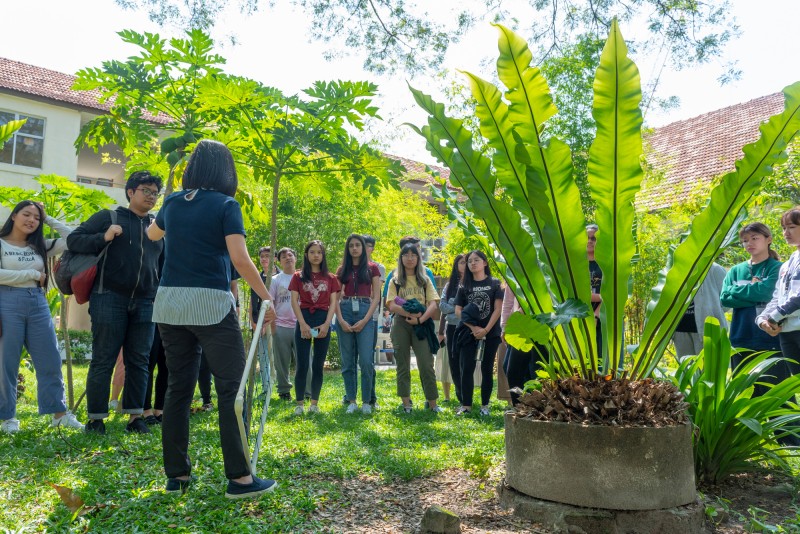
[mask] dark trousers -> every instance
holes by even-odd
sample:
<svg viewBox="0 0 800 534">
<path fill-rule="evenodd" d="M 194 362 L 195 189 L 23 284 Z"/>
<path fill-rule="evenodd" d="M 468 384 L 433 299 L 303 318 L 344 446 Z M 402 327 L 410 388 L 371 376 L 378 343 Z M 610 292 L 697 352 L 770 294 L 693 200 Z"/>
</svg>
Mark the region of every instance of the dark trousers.
<svg viewBox="0 0 800 534">
<path fill-rule="evenodd" d="M 311 364 L 311 370 L 312 374 L 310 395 L 312 400 L 319 400 L 323 379 L 323 369 L 330 341 L 330 329 L 325 338 L 315 338 L 305 339 L 301 337 L 299 322 L 295 328 L 295 344 L 297 351 L 297 360 L 295 380 L 296 401 L 304 400 L 306 382 L 312 343 L 313 341 L 313 360 Z M 312 328 L 318 327 L 324 323 L 327 317 L 328 310 L 317 310 L 312 313 L 306 309 L 301 310 L 305 322 Z"/>
<path fill-rule="evenodd" d="M 158 329 L 156 327 L 153 339 L 153 343 L 151 347 L 149 365 L 149 374 L 144 405 L 144 410 L 154 409 L 163 411 L 164 403 L 168 382 L 168 371 L 166 363 L 166 356 Z M 155 400 L 153 405 L 153 389 L 155 385 Z M 155 375 L 156 366 L 159 372 Z"/>
<path fill-rule="evenodd" d="M 455 335 L 456 325 L 451 325 L 448 323 L 445 330 L 445 341 L 449 366 L 457 400 L 463 406 L 463 401 L 461 393 L 461 365 L 459 357 L 455 350 Z"/>
<path fill-rule="evenodd" d="M 250 474 L 248 461 L 243 450 L 234 405 L 245 364 L 245 352 L 237 315 L 232 308 L 230 312 L 219 324 L 203 326 L 186 326 L 159 324 L 169 372 L 169 382 L 165 402 L 162 427 L 163 456 L 166 475 L 171 478 L 187 475 L 191 473 L 191 461 L 188 453 L 190 409 L 199 372 L 198 344 L 202 348 L 212 373 L 217 394 L 220 438 L 226 477 L 232 480 Z"/>
<path fill-rule="evenodd" d="M 212 375 L 211 370 L 204 353 L 200 350 L 200 360 L 198 378 L 198 387 L 200 391 L 202 402 L 204 405 L 212 403 L 211 394 Z"/>
<path fill-rule="evenodd" d="M 790 332 L 781 332 L 779 336 L 781 351 L 784 358 L 789 358 L 795 361 L 791 362 L 785 359 L 771 368 L 771 374 L 775 376 L 775 384 L 791 376 L 800 374 L 800 331 L 792 331 Z M 800 446 L 800 438 L 793 436 L 787 436 L 779 440 L 782 445 Z M 800 428 L 795 427 L 794 430 L 800 433 Z"/>
<path fill-rule="evenodd" d="M 522 389 L 527 381 L 531 380 L 535 376 L 536 368 L 536 364 L 540 361 L 546 361 L 547 357 L 547 349 L 541 345 L 535 344 L 531 350 L 523 352 L 513 347 L 509 347 L 505 361 L 505 370 L 510 390 L 516 387 Z M 519 394 L 512 392 L 511 395 L 512 404 L 516 404 L 519 399 Z"/>
<path fill-rule="evenodd" d="M 480 363 L 481 373 L 481 404 L 485 406 L 490 403 L 493 388 L 495 357 L 498 348 L 501 342 L 500 336 L 486 338 L 483 358 L 480 362 L 476 362 L 477 344 L 460 345 L 456 344 L 456 351 L 459 357 L 460 363 L 461 402 L 463 406 L 471 407 L 473 403 L 474 377 L 475 366 Z"/>
<path fill-rule="evenodd" d="M 110 291 L 100 293 L 94 292 L 90 295 L 89 310 L 92 321 L 93 351 L 86 382 L 87 411 L 89 419 L 103 419 L 108 417 L 108 405 L 112 374 L 120 349 L 122 349 L 126 373 L 122 400 L 123 412 L 130 414 L 142 414 L 148 378 L 149 355 L 155 328 L 152 318 L 153 299 L 133 298 Z"/>
</svg>

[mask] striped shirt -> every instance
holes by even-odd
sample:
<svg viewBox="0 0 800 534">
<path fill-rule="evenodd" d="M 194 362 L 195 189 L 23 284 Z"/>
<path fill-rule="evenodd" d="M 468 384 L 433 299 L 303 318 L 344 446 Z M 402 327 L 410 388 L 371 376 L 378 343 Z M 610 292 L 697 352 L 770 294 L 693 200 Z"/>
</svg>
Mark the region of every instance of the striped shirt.
<svg viewBox="0 0 800 534">
<path fill-rule="evenodd" d="M 153 311 L 153 322 L 175 325 L 193 325 L 197 326 L 219 324 L 235 305 L 233 293 L 209 288 L 185 287 L 163 287 L 158 288 Z"/>
</svg>

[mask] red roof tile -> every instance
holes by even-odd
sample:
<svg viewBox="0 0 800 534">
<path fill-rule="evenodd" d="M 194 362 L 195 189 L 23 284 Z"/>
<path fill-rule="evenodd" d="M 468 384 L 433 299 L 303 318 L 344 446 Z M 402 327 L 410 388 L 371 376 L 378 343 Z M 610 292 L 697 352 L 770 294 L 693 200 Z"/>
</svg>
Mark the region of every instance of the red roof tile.
<svg viewBox="0 0 800 534">
<path fill-rule="evenodd" d="M 72 75 L 23 63 L 0 57 L 0 92 L 10 92 L 37 97 L 44 100 L 71 105 L 100 112 L 107 112 L 111 106 L 111 102 L 99 103 L 100 94 L 99 90 L 81 91 L 71 89 L 77 77 Z M 166 124 L 170 120 L 166 117 L 156 117 L 146 114 L 149 119 L 160 124 Z"/>
<path fill-rule="evenodd" d="M 407 176 L 411 179 L 430 183 L 434 183 L 435 178 L 431 175 L 430 170 L 438 173 L 440 177 L 446 179 L 449 184 L 450 169 L 433 165 L 429 165 L 406 158 L 384 153 L 387 158 L 399 161 L 407 171 Z"/>
<path fill-rule="evenodd" d="M 688 195 L 700 184 L 708 182 L 715 177 L 734 170 L 734 163 L 743 156 L 742 147 L 756 140 L 759 135 L 758 126 L 770 117 L 783 111 L 784 103 L 783 93 L 776 93 L 657 128 L 645 140 L 650 149 L 645 152 L 650 167 L 662 178 L 643 190 L 637 198 L 637 207 L 649 210 L 655 210 L 672 205 Z"/>
</svg>

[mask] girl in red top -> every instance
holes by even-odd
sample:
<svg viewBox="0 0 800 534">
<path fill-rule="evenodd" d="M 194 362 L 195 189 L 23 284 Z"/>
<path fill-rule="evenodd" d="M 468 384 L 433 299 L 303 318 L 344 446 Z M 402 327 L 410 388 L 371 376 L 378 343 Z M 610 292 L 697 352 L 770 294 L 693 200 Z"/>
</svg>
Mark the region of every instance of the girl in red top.
<svg viewBox="0 0 800 534">
<path fill-rule="evenodd" d="M 373 411 L 370 403 L 374 377 L 375 324 L 372 320 L 373 313 L 379 302 L 381 290 L 380 272 L 377 264 L 368 261 L 366 253 L 366 244 L 362 235 L 351 234 L 346 241 L 342 263 L 337 272 L 337 276 L 342 286 L 342 296 L 337 305 L 338 339 L 342 361 L 342 372 L 345 388 L 345 398 L 348 403 L 347 413 L 354 413 L 358 408 L 356 399 L 358 366 L 361 367 L 362 413 L 368 414 Z"/>
<path fill-rule="evenodd" d="M 318 402 L 323 380 L 323 369 L 330 340 L 329 331 L 336 305 L 337 294 L 340 289 L 339 280 L 328 271 L 324 245 L 318 240 L 313 240 L 305 246 L 302 270 L 295 273 L 289 284 L 291 295 L 291 304 L 297 318 L 297 324 L 295 328 L 295 343 L 297 354 L 295 384 L 297 407 L 294 415 L 301 415 L 304 410 L 305 387 L 312 341 L 314 346 L 313 352 L 311 389 L 309 413 L 319 413 Z"/>
</svg>

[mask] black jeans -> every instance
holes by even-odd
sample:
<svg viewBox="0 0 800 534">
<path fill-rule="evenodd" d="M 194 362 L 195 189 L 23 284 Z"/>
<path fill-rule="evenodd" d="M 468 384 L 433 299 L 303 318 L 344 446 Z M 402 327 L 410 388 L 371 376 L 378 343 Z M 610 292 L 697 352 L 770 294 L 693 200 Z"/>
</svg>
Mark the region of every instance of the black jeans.
<svg viewBox="0 0 800 534">
<path fill-rule="evenodd" d="M 312 375 L 310 396 L 312 400 L 319 400 L 323 379 L 323 370 L 331 335 L 329 330 L 326 337 L 305 339 L 301 337 L 299 322 L 295 328 L 295 343 L 297 354 L 295 381 L 296 401 L 304 400 L 307 373 L 308 375 L 309 356 L 313 341 L 313 360 L 311 366 Z M 306 309 L 301 310 L 305 322 L 312 328 L 318 327 L 324 323 L 327 317 L 328 310 L 316 310 L 312 313 Z"/>
<path fill-rule="evenodd" d="M 448 323 L 445 330 L 445 340 L 448 358 L 448 361 L 455 391 L 456 397 L 460 405 L 463 405 L 463 402 L 461 392 L 461 365 L 459 357 L 455 350 L 455 335 L 456 325 L 451 325 Z"/>
<path fill-rule="evenodd" d="M 234 404 L 245 365 L 245 352 L 237 315 L 233 309 L 219 324 L 203 326 L 159 324 L 169 371 L 169 382 L 165 402 L 162 427 L 163 456 L 166 475 L 171 478 L 187 475 L 191 473 L 191 461 L 188 453 L 190 409 L 198 376 L 199 364 L 197 345 L 201 346 L 213 375 L 217 394 L 220 437 L 226 477 L 230 479 L 239 478 L 250 474 L 248 461 L 243 450 Z"/>
<path fill-rule="evenodd" d="M 212 375 L 211 370 L 204 353 L 200 350 L 200 358 L 198 378 L 198 386 L 201 395 L 203 406 L 212 403 L 211 394 Z"/>
<path fill-rule="evenodd" d="M 460 361 L 461 405 L 471 407 L 473 403 L 474 377 L 474 371 L 477 364 L 476 358 L 477 344 L 457 345 L 455 349 Z M 495 358 L 497 350 L 501 342 L 500 336 L 486 338 L 483 358 L 480 363 L 481 373 L 481 404 L 484 406 L 489 404 L 493 388 Z"/>
<path fill-rule="evenodd" d="M 792 331 L 788 332 L 781 332 L 779 335 L 782 357 L 794 360 L 794 363 L 785 359 L 771 368 L 771 374 L 775 376 L 775 384 L 791 376 L 800 374 L 800 331 Z M 778 441 L 785 445 L 800 446 L 800 438 L 793 436 L 788 436 Z M 800 428 L 794 426 L 794 430 L 800 433 Z"/>
<path fill-rule="evenodd" d="M 518 386 L 521 390 L 525 383 L 530 380 L 535 376 L 536 368 L 536 363 L 540 361 L 547 361 L 547 348 L 541 345 L 535 344 L 533 348 L 529 351 L 524 352 L 513 347 L 509 347 L 505 362 L 505 370 L 510 390 Z M 511 391 L 511 396 L 512 404 L 516 404 L 519 399 L 519 395 Z"/>
<path fill-rule="evenodd" d="M 144 410 L 154 409 L 163 411 L 164 403 L 168 382 L 168 371 L 166 363 L 166 357 L 160 335 L 161 334 L 156 327 L 150 353 L 149 368 L 149 374 L 144 405 Z M 153 389 L 155 385 L 155 400 L 153 404 Z M 154 374 L 157 366 L 158 372 L 157 376 Z"/>
</svg>

